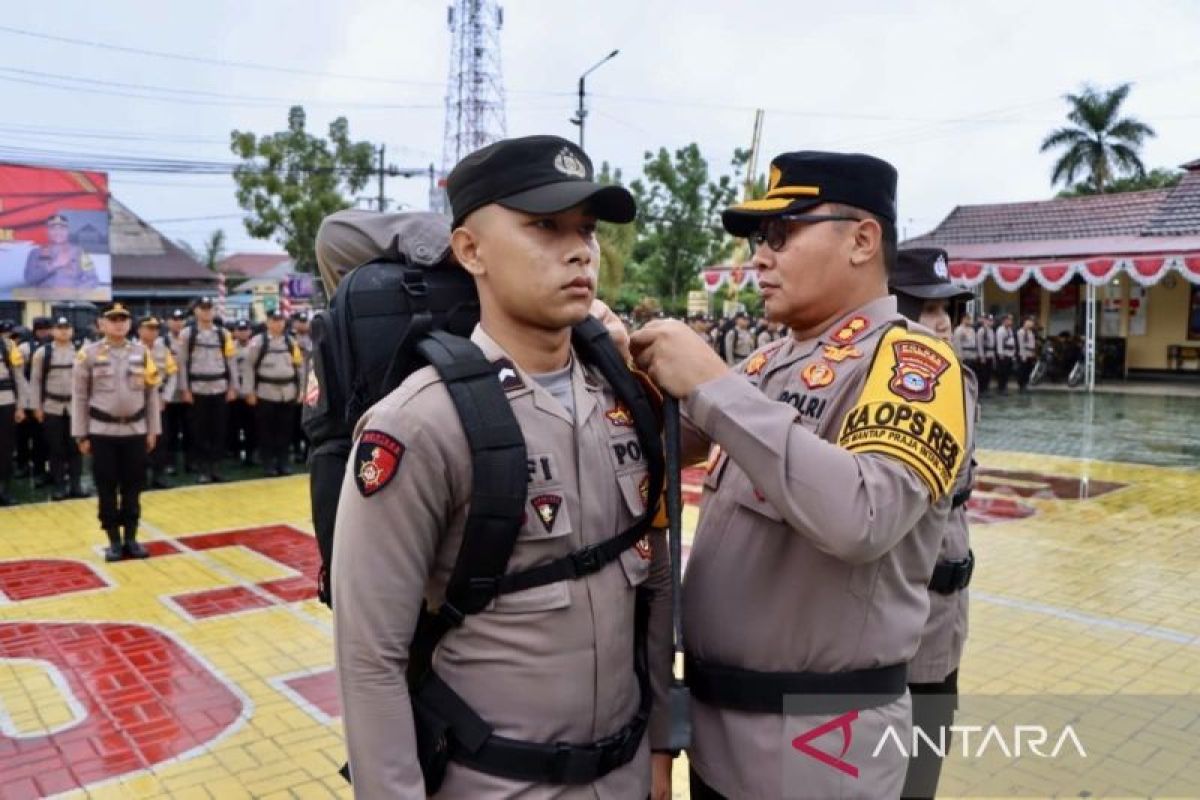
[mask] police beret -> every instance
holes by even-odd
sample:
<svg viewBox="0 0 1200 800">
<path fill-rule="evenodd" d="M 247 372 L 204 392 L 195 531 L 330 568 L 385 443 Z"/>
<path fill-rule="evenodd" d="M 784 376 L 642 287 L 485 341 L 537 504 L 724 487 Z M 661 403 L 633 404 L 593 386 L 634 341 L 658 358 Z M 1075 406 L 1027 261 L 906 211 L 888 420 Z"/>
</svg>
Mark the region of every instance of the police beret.
<svg viewBox="0 0 1200 800">
<path fill-rule="evenodd" d="M 558 213 L 587 201 L 593 214 L 601 220 L 628 224 L 636 215 L 636 202 L 624 187 L 595 183 L 592 163 L 584 151 L 570 141 L 557 136 L 537 135 L 498 141 L 466 156 L 453 169 L 447 178 L 446 191 L 452 210 L 454 227 L 458 227 L 470 213 L 486 205 L 496 203 L 510 209 L 535 214 Z"/>
<path fill-rule="evenodd" d="M 889 290 L 895 292 L 922 299 L 968 299 L 973 296 L 972 292 L 949 282 L 948 254 L 940 248 L 911 248 L 899 251 L 897 264 L 891 270 L 889 276 Z"/>
<path fill-rule="evenodd" d="M 825 203 L 838 203 L 865 210 L 894 223 L 896 218 L 897 170 L 887 162 L 869 155 L 810 151 L 798 151 L 779 155 L 771 162 L 767 192 L 765 198 L 743 202 L 725 210 L 722 219 L 725 229 L 733 235 L 745 237 L 757 231 L 764 218 L 800 212 Z"/>
</svg>

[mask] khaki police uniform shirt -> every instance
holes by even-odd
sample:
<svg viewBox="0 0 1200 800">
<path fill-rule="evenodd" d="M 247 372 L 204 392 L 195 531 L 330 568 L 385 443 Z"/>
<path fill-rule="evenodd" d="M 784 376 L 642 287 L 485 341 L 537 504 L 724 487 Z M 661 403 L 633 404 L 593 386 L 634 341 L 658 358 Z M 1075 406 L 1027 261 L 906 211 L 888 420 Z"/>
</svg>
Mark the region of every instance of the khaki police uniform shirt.
<svg viewBox="0 0 1200 800">
<path fill-rule="evenodd" d="M 233 337 L 229 332 L 214 326 L 207 329 L 187 327 L 182 334 L 180 366 L 180 391 L 190 391 L 198 395 L 224 394 L 229 388 L 237 389 L 238 374 L 236 360 L 236 350 Z M 189 348 L 189 341 L 193 333 L 197 336 L 194 348 Z"/>
<path fill-rule="evenodd" d="M 250 346 L 250 339 L 243 343 L 234 336 L 234 344 L 235 354 L 234 361 L 238 378 L 238 397 L 244 399 L 248 393 L 245 386 L 246 363 L 247 363 L 246 357 Z"/>
<path fill-rule="evenodd" d="M 242 385 L 246 395 L 254 394 L 261 400 L 272 402 L 295 402 L 298 396 L 300 376 L 303 366 L 303 358 L 299 345 L 293 340 L 290 345 L 284 336 L 271 337 L 265 332 L 252 338 L 247 346 L 243 365 Z M 257 368 L 255 367 L 264 346 L 266 340 L 266 352 Z"/>
<path fill-rule="evenodd" d="M 160 409 L 175 395 L 178 383 L 178 364 L 171 347 L 158 336 L 150 348 L 151 355 L 161 378 L 159 387 Z"/>
<path fill-rule="evenodd" d="M 997 354 L 996 347 L 997 339 L 996 332 L 993 328 L 986 326 L 982 326 L 977 330 L 978 352 L 978 357 L 980 361 L 986 361 L 994 363 Z"/>
<path fill-rule="evenodd" d="M 72 374 L 76 356 L 76 350 L 72 343 L 59 344 L 52 343 L 49 350 L 41 346 L 33 354 L 30 384 L 32 408 L 41 410 L 48 416 L 61 416 L 70 412 L 73 387 Z M 43 383 L 46 390 L 43 394 Z"/>
<path fill-rule="evenodd" d="M 1037 343 L 1036 334 L 1031 330 L 1021 328 L 1017 333 L 1018 356 L 1022 360 L 1032 359 L 1037 357 Z"/>
<path fill-rule="evenodd" d="M 754 337 L 749 329 L 742 330 L 735 327 L 725 334 L 725 346 L 726 360 L 729 364 L 733 365 L 747 357 L 754 351 L 755 345 Z"/>
<path fill-rule="evenodd" d="M 685 401 L 690 430 L 712 442 L 698 530 L 687 566 L 682 596 L 686 651 L 706 662 L 759 671 L 831 673 L 905 663 L 914 655 L 929 610 L 928 587 L 950 511 L 951 490 L 967 447 L 962 372 L 951 347 L 897 313 L 895 297 L 880 297 L 810 340 L 783 339 L 752 355 L 731 374 L 699 386 Z M 831 720 L 829 716 L 782 716 L 736 712 L 693 701 L 692 763 L 707 783 L 731 798 L 779 797 L 786 768 L 790 791 L 805 797 L 899 797 L 907 765 L 894 753 L 869 757 L 889 724 L 907 741 L 912 712 L 907 695 L 887 705 L 862 711 L 855 723 L 853 744 L 843 757 L 861 772 L 855 779 L 789 746 L 792 738 Z M 840 741 L 813 746 L 838 753 Z"/>
<path fill-rule="evenodd" d="M 0 387 L 6 387 L 0 389 L 0 406 L 14 405 L 23 409 L 28 407 L 28 383 L 25 376 L 24 369 L 25 359 L 19 348 L 6 336 L 0 336 L 0 348 L 4 348 L 4 354 L 0 354 Z"/>
<path fill-rule="evenodd" d="M 77 439 L 92 435 L 113 436 L 158 435 L 161 431 L 160 409 L 158 387 L 160 376 L 154 361 L 146 347 L 136 342 L 124 342 L 119 346 L 111 346 L 105 341 L 85 345 L 78 353 L 73 371 L 71 435 Z M 107 415 L 125 420 L 117 422 L 106 422 L 91 418 L 88 409 L 94 409 Z M 132 419 L 144 409 L 139 419 Z"/>
<path fill-rule="evenodd" d="M 39 343 L 35 344 L 28 341 L 23 341 L 17 347 L 25 367 L 22 369 L 25 374 L 27 386 L 28 390 L 25 395 L 25 402 L 21 407 L 28 411 L 32 411 L 35 407 L 33 403 L 32 388 L 29 384 L 31 374 L 32 358 L 32 354 Z"/>
<path fill-rule="evenodd" d="M 403 673 L 422 598 L 439 607 L 462 539 L 472 485 L 472 462 L 454 404 L 432 367 L 416 372 L 363 416 L 339 501 L 332 568 L 337 669 L 355 794 L 361 798 L 424 798 L 415 751 L 411 706 Z M 635 586 L 653 587 L 648 644 L 655 703 L 647 736 L 634 760 L 588 786 L 529 785 L 484 774 L 451 762 L 439 798 L 645 798 L 650 788 L 649 747 L 667 746 L 666 698 L 672 660 L 669 558 L 662 533 L 658 531 L 595 574 L 501 596 L 487 609 L 445 635 L 434 658 L 436 672 L 501 736 L 531 742 L 588 744 L 617 732 L 632 720 L 640 701 L 633 667 Z M 526 440 L 529 475 L 526 519 L 509 562 L 510 573 L 541 564 L 625 531 L 644 510 L 647 472 L 630 418 L 606 384 L 575 360 L 572 372 L 575 418 L 531 377 L 515 367 L 493 340 L 478 327 L 472 337 L 491 361 L 505 360 L 498 373 Z"/>
<path fill-rule="evenodd" d="M 996 351 L 999 358 L 1014 358 L 1017 352 L 1016 337 L 1013 328 L 1002 326 L 996 333 Z"/>
<path fill-rule="evenodd" d="M 977 334 L 974 328 L 965 324 L 960 324 L 953 332 L 953 346 L 961 361 L 974 361 L 979 358 Z"/>
<path fill-rule="evenodd" d="M 929 591 L 930 609 L 916 654 L 908 664 L 908 683 L 942 683 L 951 672 L 958 670 L 968 631 L 968 614 L 969 588 L 948 595 L 933 591 Z M 968 428 L 968 452 L 954 488 L 955 495 L 972 489 L 975 479 L 974 438 L 979 416 L 977 379 L 971 370 L 964 369 Z M 970 552 L 969 527 L 966 504 L 951 510 L 937 560 L 955 562 L 965 560 Z"/>
<path fill-rule="evenodd" d="M 181 348 L 183 343 L 182 332 L 177 336 L 168 331 L 163 339 L 170 351 L 176 366 L 177 374 L 182 363 L 182 352 Z M 175 382 L 170 386 L 171 391 L 165 392 L 163 399 L 168 403 L 176 403 L 181 402 L 182 379 L 177 376 Z"/>
</svg>

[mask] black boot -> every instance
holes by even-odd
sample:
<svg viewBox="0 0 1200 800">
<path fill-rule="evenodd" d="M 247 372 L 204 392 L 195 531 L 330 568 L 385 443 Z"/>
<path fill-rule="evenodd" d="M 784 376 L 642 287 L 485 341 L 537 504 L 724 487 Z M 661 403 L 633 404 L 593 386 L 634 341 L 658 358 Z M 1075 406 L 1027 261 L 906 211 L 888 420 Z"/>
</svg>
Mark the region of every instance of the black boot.
<svg viewBox="0 0 1200 800">
<path fill-rule="evenodd" d="M 149 554 L 142 545 L 137 542 L 137 523 L 125 526 L 124 545 L 123 550 L 126 557 L 141 559 L 147 558 Z"/>
<path fill-rule="evenodd" d="M 112 527 L 105 530 L 111 545 L 105 550 L 104 557 L 106 562 L 116 562 L 122 560 L 123 556 L 123 550 L 120 532 L 117 527 Z"/>
<path fill-rule="evenodd" d="M 15 505 L 16 501 L 12 497 L 9 491 L 10 486 L 9 481 L 0 481 L 0 507 L 5 507 Z"/>
</svg>

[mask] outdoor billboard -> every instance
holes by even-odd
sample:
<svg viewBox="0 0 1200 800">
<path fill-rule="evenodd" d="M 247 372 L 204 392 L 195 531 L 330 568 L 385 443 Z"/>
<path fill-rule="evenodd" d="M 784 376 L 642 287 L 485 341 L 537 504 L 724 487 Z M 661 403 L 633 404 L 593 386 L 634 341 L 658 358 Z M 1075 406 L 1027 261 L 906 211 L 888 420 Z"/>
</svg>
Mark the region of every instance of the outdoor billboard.
<svg viewBox="0 0 1200 800">
<path fill-rule="evenodd" d="M 0 300 L 31 301 L 107 301 L 111 299 L 111 259 L 109 241 L 108 182 L 105 173 L 62 170 L 0 163 Z"/>
</svg>

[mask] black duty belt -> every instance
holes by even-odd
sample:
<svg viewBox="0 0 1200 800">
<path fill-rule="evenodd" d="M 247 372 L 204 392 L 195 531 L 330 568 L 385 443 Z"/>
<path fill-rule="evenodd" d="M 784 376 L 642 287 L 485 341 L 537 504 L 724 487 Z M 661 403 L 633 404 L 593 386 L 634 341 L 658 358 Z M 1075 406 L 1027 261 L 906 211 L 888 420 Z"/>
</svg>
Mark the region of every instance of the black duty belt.
<svg viewBox="0 0 1200 800">
<path fill-rule="evenodd" d="M 196 382 L 205 381 L 215 381 L 226 380 L 226 373 L 189 373 L 189 379 Z"/>
<path fill-rule="evenodd" d="M 907 663 L 834 673 L 796 672 L 762 672 L 706 662 L 685 653 L 684 666 L 686 683 L 695 698 L 710 705 L 750 713 L 785 714 L 785 698 L 792 698 L 787 707 L 788 713 L 837 713 L 879 707 L 903 696 L 906 690 Z"/>
<path fill-rule="evenodd" d="M 969 585 L 975 564 L 973 551 L 969 551 L 965 559 L 954 561 L 941 561 L 936 566 L 928 588 L 932 591 L 947 595 L 960 591 Z"/>
<path fill-rule="evenodd" d="M 69 395 L 62 395 L 46 391 L 45 397 L 51 400 L 59 402 L 70 402 L 73 398 Z"/>
<path fill-rule="evenodd" d="M 0 380 L 0 391 L 14 390 L 15 386 L 14 381 L 10 378 L 6 379 Z"/>
<path fill-rule="evenodd" d="M 256 376 L 256 382 L 277 385 L 285 385 L 294 384 L 298 381 L 295 377 L 283 378 L 274 378 L 262 376 Z"/>
<path fill-rule="evenodd" d="M 972 495 L 972 488 L 968 488 L 953 495 L 952 502 L 952 509 L 956 509 L 965 505 L 970 499 Z"/>
<path fill-rule="evenodd" d="M 121 417 L 115 416 L 94 407 L 89 407 L 89 417 L 94 420 L 101 422 L 115 424 L 132 424 L 140 421 L 144 419 L 146 415 L 146 411 L 145 406 L 131 416 Z"/>
</svg>

